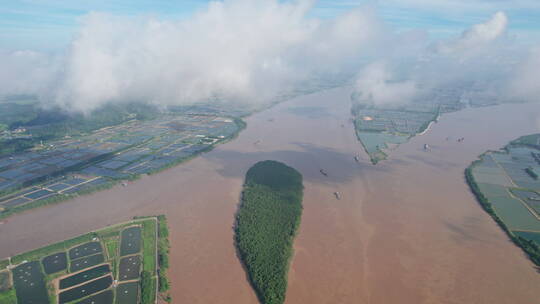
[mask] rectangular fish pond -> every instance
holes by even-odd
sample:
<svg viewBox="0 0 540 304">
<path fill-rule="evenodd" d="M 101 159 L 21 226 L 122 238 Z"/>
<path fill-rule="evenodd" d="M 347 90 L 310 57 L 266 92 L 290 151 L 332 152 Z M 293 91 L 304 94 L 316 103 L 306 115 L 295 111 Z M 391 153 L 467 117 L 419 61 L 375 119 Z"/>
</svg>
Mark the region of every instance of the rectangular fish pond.
<svg viewBox="0 0 540 304">
<path fill-rule="evenodd" d="M 157 243 L 168 244 L 168 235 L 165 218 L 161 216 L 137 218 L 131 221 L 112 226 L 14 256 L 9 259 L 2 259 L 0 293 L 0 302 L 24 304 L 39 304 L 76 303 L 87 304 L 140 303 L 140 299 L 157 299 L 157 282 L 167 282 L 166 273 L 168 263 L 162 267 L 159 263 L 158 254 L 165 257 L 168 252 L 168 245 L 157 247 Z M 168 283 L 161 290 L 161 297 L 168 297 Z M 143 282 L 149 286 L 142 287 Z"/>
</svg>

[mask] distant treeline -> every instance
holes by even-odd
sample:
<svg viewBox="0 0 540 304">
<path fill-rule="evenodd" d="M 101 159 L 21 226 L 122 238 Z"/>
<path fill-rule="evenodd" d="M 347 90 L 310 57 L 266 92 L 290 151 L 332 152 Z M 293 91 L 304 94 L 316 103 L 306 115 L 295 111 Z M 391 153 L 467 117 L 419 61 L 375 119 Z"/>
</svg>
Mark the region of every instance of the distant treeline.
<svg viewBox="0 0 540 304">
<path fill-rule="evenodd" d="M 87 133 L 106 127 L 117 125 L 133 119 L 141 120 L 154 119 L 160 114 L 159 109 L 153 106 L 140 103 L 131 103 L 119 105 L 112 104 L 105 106 L 91 113 L 86 115 L 79 113 L 69 113 L 59 108 L 47 109 L 40 109 L 37 104 L 0 104 L 0 125 L 7 126 L 7 129 L 12 130 L 19 128 L 26 128 L 26 134 L 30 134 L 31 138 L 19 138 L 0 140 L 0 156 L 3 155 L 20 152 L 29 149 L 43 141 L 53 140 L 67 136 L 76 136 Z"/>
<path fill-rule="evenodd" d="M 241 203 L 237 216 L 235 240 L 241 259 L 245 266 L 252 285 L 262 303 L 269 304 L 280 304 L 284 302 L 287 285 L 287 276 L 292 250 L 293 241 L 300 223 L 302 208 L 303 187 L 301 174 L 294 169 L 276 161 L 264 161 L 256 164 L 248 170 L 243 190 Z"/>
</svg>

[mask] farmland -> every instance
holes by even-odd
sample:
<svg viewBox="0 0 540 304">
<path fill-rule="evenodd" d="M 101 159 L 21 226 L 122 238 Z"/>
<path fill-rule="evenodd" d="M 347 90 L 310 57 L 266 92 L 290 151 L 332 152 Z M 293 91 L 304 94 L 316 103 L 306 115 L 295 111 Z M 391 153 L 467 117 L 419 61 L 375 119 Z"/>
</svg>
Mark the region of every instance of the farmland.
<svg viewBox="0 0 540 304">
<path fill-rule="evenodd" d="M 527 171 L 540 172 L 540 134 L 536 134 L 522 137 L 510 143 L 500 151 L 490 151 L 485 153 L 466 170 L 467 180 L 471 188 L 484 208 L 509 235 L 516 244 L 522 247 L 534 263 L 540 266 L 540 181 Z"/>
<path fill-rule="evenodd" d="M 157 247 L 159 243 L 168 244 L 166 232 L 164 236 L 160 231 L 167 231 L 166 222 L 163 216 L 137 218 L 125 223 L 115 225 L 67 240 L 12 257 L 8 261 L 4 270 L 0 270 L 0 299 L 2 303 L 111 303 L 142 303 L 144 297 L 154 303 L 157 296 L 170 300 L 166 288 L 159 286 L 162 293 L 157 294 L 158 282 L 168 282 L 164 277 L 168 266 L 158 261 L 158 250 L 166 257 L 167 253 Z M 116 244 L 122 244 L 124 249 L 119 252 Z"/>
<path fill-rule="evenodd" d="M 137 119 L 137 115 L 127 115 L 133 119 L 119 119 L 117 124 L 107 125 L 85 132 L 72 132 L 50 140 L 41 140 L 30 148 L 12 154 L 0 155 L 0 218 L 31 208 L 62 201 L 72 197 L 108 188 L 119 182 L 127 185 L 128 181 L 135 179 L 144 174 L 152 174 L 187 160 L 203 152 L 208 151 L 214 146 L 235 136 L 245 125 L 243 121 L 236 117 L 245 113 L 212 109 L 200 107 L 185 107 L 152 114 L 151 118 Z M 35 126 L 18 127 L 18 136 L 32 136 Z"/>
<path fill-rule="evenodd" d="M 280 304 L 284 302 L 287 286 L 287 277 L 290 259 L 292 255 L 292 244 L 300 223 L 303 193 L 302 176 L 294 169 L 276 161 L 262 161 L 251 167 L 247 172 L 242 196 L 242 200 L 237 217 L 235 240 L 240 254 L 241 259 L 245 266 L 250 280 L 261 302 L 267 304 Z"/>
<path fill-rule="evenodd" d="M 410 103 L 405 103 L 377 105 L 370 103 L 369 98 L 364 97 L 359 91 L 352 94 L 351 98 L 353 102 L 352 111 L 355 130 L 358 139 L 362 144 L 372 163 L 376 164 L 388 157 L 388 153 L 393 147 L 406 142 L 412 137 L 425 131 L 432 122 L 436 122 L 438 118 L 441 114 L 455 111 L 462 109 L 465 105 L 461 100 L 460 90 L 456 89 L 440 89 L 442 90 L 431 92 L 428 96 L 424 96 Z"/>
</svg>

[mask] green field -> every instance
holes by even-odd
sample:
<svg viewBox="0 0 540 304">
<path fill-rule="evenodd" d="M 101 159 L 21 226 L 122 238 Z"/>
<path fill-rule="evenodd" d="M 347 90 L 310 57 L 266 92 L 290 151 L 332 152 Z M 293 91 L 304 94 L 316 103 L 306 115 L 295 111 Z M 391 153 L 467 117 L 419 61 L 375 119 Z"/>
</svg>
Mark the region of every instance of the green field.
<svg viewBox="0 0 540 304">
<path fill-rule="evenodd" d="M 113 258 L 118 256 L 118 242 L 117 240 L 114 240 L 106 242 L 107 254 L 109 258 Z"/>
<path fill-rule="evenodd" d="M 167 273 L 169 266 L 169 243 L 168 238 L 169 234 L 166 217 L 162 215 L 158 217 L 158 263 L 159 267 L 158 278 L 158 288 L 161 297 L 168 302 L 172 302 L 172 299 L 169 293 L 170 285 L 168 280 Z"/>
<path fill-rule="evenodd" d="M 143 251 L 144 269 L 142 270 L 148 271 L 152 273 L 156 270 L 156 232 L 156 222 L 148 222 L 144 224 L 142 232 L 143 238 Z"/>
<path fill-rule="evenodd" d="M 535 264 L 540 265 L 540 219 L 539 215 L 540 205 L 540 181 L 532 174 L 528 174 L 527 169 L 540 173 L 540 133 L 523 137 L 513 141 L 500 151 L 488 151 L 470 166 L 466 171 L 467 182 L 483 207 L 508 234 L 514 243 L 521 247 Z"/>
<path fill-rule="evenodd" d="M 540 231 L 540 222 L 522 203 L 519 199 L 513 198 L 509 198 L 493 197 L 487 196 L 488 200 L 493 206 L 497 214 L 511 230 L 521 230 Z"/>
<path fill-rule="evenodd" d="M 0 291 L 0 303 L 5 304 L 17 304 L 17 300 L 14 288 L 6 291 Z"/>
<path fill-rule="evenodd" d="M 441 113 L 457 110 L 461 107 L 455 101 L 445 105 L 431 101 L 414 103 L 405 105 L 401 104 L 391 105 L 379 105 L 371 104 L 363 99 L 360 92 L 356 92 L 351 96 L 353 103 L 351 111 L 354 121 L 355 132 L 364 149 L 369 156 L 373 165 L 382 160 L 386 159 L 391 146 L 398 145 L 406 142 L 411 138 L 425 131 L 431 123 L 436 121 Z"/>
<path fill-rule="evenodd" d="M 386 159 L 388 155 L 386 153 L 391 145 L 396 145 L 401 144 L 406 142 L 410 138 L 407 136 L 387 133 L 379 132 L 363 131 L 357 130 L 356 134 L 358 138 L 362 144 L 365 150 L 368 154 L 373 164 L 375 164 L 382 160 Z"/>
<path fill-rule="evenodd" d="M 15 285 L 10 284 L 9 270 L 0 271 L 0 303 L 29 303 L 50 304 L 58 302 L 65 303 L 106 303 L 154 303 L 157 295 L 158 267 L 162 267 L 161 260 L 157 264 L 158 244 L 168 244 L 168 233 L 165 218 L 161 216 L 137 218 L 128 222 L 112 226 L 15 256 L 11 260 L 11 265 L 7 259 L 4 267 L 11 266 Z M 127 288 L 132 291 L 129 295 L 125 294 L 115 300 L 117 293 L 112 283 L 119 269 L 124 280 L 130 280 L 129 285 L 122 284 L 122 290 L 131 285 L 137 286 Z M 159 275 L 160 281 L 167 282 L 166 271 L 168 265 L 167 252 L 160 251 L 167 263 Z M 124 238 L 125 253 L 131 255 L 120 257 L 119 241 Z M 167 285 L 159 297 L 170 301 Z M 136 302 L 128 302 L 134 298 Z M 155 238 L 159 234 L 159 241 Z"/>
<path fill-rule="evenodd" d="M 9 290 L 11 287 L 10 273 L 7 271 L 1 271 L 0 274 L 0 292 Z"/>
<path fill-rule="evenodd" d="M 5 259 L 6 260 L 1 260 L 0 263 L 0 270 L 2 270 L 6 268 L 9 264 L 9 260 Z"/>
<path fill-rule="evenodd" d="M 539 245 L 540 243 L 540 232 L 536 233 L 534 232 L 518 231 L 514 231 L 514 232 L 516 235 L 529 240 L 537 242 Z"/>
<path fill-rule="evenodd" d="M 292 247 L 294 238 L 300 223 L 302 208 L 303 187 L 301 174 L 294 169 L 276 161 L 264 161 L 256 164 L 249 169 L 247 173 L 242 195 L 242 201 L 239 208 L 235 230 L 235 238 L 241 259 L 245 266 L 250 280 L 261 302 L 267 304 L 280 304 L 284 302 L 287 286 L 287 275 L 290 261 L 293 251 Z"/>
</svg>

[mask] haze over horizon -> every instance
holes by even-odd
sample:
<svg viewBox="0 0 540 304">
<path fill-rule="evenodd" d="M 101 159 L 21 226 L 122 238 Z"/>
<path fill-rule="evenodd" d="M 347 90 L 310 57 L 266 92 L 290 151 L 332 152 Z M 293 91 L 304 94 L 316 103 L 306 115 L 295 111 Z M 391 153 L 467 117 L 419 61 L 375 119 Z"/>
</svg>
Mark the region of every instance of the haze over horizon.
<svg viewBox="0 0 540 304">
<path fill-rule="evenodd" d="M 229 0 L 225 1 L 185 1 L 178 3 L 137 1 L 132 4 L 98 1 L 92 4 L 68 4 L 61 1 L 16 1 L 0 9 L 3 20 L 0 24 L 0 95 L 28 94 L 37 95 L 44 105 L 55 104 L 71 110 L 87 112 L 109 102 L 143 101 L 161 105 L 191 103 L 215 98 L 250 103 L 266 102 L 279 94 L 292 90 L 315 78 L 351 77 L 357 88 L 372 103 L 401 103 L 410 101 L 433 89 L 471 81 L 487 92 L 514 101 L 536 101 L 539 91 L 534 73 L 540 67 L 539 34 L 540 5 L 530 0 L 513 1 L 511 5 L 503 1 L 478 1 L 444 0 L 434 4 L 421 0 L 359 1 L 261 1 Z"/>
<path fill-rule="evenodd" d="M 540 0 L 70 0 L 12 0 L 0 5 L 0 304 L 56 303 L 327 304 L 538 303 L 540 294 Z"/>
</svg>

